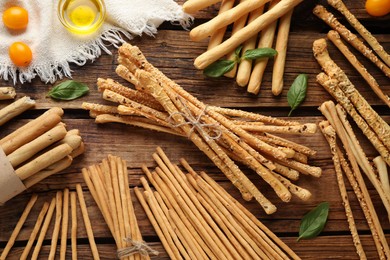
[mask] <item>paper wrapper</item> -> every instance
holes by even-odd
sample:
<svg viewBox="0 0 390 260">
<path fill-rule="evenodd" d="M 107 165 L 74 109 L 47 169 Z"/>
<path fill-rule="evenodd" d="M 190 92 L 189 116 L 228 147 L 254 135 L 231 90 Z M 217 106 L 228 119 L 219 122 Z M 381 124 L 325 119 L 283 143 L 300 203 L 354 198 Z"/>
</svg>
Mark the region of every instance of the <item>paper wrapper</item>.
<svg viewBox="0 0 390 260">
<path fill-rule="evenodd" d="M 0 207 L 6 202 L 17 195 L 24 191 L 26 188 L 20 179 L 16 174 L 12 166 L 6 156 L 4 152 L 0 146 Z"/>
</svg>

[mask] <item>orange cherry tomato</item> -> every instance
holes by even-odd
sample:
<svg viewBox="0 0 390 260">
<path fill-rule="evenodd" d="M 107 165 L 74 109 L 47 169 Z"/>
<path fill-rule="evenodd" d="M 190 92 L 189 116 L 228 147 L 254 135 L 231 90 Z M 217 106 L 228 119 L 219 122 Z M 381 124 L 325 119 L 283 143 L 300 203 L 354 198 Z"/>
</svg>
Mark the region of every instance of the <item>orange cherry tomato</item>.
<svg viewBox="0 0 390 260">
<path fill-rule="evenodd" d="M 24 8 L 15 6 L 11 7 L 4 11 L 3 16 L 3 22 L 7 28 L 15 30 L 25 29 L 27 27 L 28 21 L 28 13 Z"/>
<path fill-rule="evenodd" d="M 372 16 L 382 16 L 387 15 L 390 11 L 390 0 L 367 0 L 366 3 L 365 7 L 367 12 Z"/>
<path fill-rule="evenodd" d="M 9 50 L 9 54 L 10 58 L 15 65 L 20 67 L 24 67 L 29 65 L 32 59 L 32 52 L 28 45 L 24 43 L 20 42 L 15 42 L 10 46 Z"/>
</svg>

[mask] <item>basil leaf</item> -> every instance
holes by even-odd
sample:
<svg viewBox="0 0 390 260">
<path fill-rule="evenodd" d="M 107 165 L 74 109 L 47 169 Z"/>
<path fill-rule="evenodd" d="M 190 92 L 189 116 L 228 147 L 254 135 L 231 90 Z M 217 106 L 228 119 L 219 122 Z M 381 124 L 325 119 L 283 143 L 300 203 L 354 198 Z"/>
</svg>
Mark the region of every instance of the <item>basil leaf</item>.
<svg viewBox="0 0 390 260">
<path fill-rule="evenodd" d="M 289 116 L 291 115 L 292 111 L 296 109 L 303 101 L 305 99 L 307 90 L 308 76 L 305 74 L 301 74 L 296 77 L 287 94 L 288 105 L 289 104 L 291 108 L 291 109 L 288 115 Z"/>
<path fill-rule="evenodd" d="M 267 57 L 267 58 L 274 57 L 277 53 L 277 51 L 271 48 L 258 48 L 256 49 L 248 50 L 244 53 L 243 58 L 245 59 L 252 60 Z"/>
<path fill-rule="evenodd" d="M 329 209 L 329 203 L 327 202 L 323 202 L 319 204 L 319 205 L 304 216 L 301 222 L 299 233 L 299 236 L 297 240 L 298 241 L 301 239 L 308 239 L 313 238 L 319 235 L 323 229 L 326 223 L 328 215 Z"/>
<path fill-rule="evenodd" d="M 235 51 L 235 58 L 238 62 L 240 59 L 240 53 L 243 47 L 242 45 L 241 45 L 237 47 Z"/>
<path fill-rule="evenodd" d="M 236 62 L 232 60 L 220 60 L 213 63 L 204 69 L 203 74 L 210 77 L 219 77 L 232 70 L 233 69 Z"/>
<path fill-rule="evenodd" d="M 51 97 L 52 98 L 60 100 L 72 100 L 80 97 L 84 95 L 89 92 L 89 89 L 87 85 L 73 80 L 68 80 L 59 84 L 50 90 L 47 95 Z"/>
</svg>

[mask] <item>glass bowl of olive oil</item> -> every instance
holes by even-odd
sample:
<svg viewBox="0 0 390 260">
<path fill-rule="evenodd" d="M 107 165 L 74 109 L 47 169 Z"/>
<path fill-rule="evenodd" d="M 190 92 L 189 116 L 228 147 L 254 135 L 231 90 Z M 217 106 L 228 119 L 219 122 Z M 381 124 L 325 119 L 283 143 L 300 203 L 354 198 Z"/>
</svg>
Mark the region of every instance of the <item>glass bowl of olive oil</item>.
<svg viewBox="0 0 390 260">
<path fill-rule="evenodd" d="M 95 32 L 102 25 L 105 18 L 106 12 L 105 4 L 103 0 L 60 0 L 58 6 L 58 15 L 61 22 L 64 26 L 66 28 L 70 31 L 77 34 L 89 34 Z"/>
</svg>

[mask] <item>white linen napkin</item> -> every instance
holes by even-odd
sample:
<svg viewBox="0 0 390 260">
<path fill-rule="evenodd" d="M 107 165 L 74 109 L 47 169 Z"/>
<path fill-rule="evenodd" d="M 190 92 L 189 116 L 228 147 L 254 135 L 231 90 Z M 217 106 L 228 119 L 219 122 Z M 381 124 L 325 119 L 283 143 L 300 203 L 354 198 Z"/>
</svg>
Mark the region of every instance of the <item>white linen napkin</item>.
<svg viewBox="0 0 390 260">
<path fill-rule="evenodd" d="M 21 32 L 13 32 L 8 30 L 0 19 L 0 78 L 7 80 L 13 80 L 14 85 L 18 80 L 22 83 L 29 82 L 37 76 L 45 83 L 52 83 L 63 76 L 71 78 L 71 70 L 68 63 L 73 63 L 82 66 L 89 60 L 93 60 L 101 55 L 101 50 L 110 53 L 106 46 L 112 44 L 116 46 L 123 42 L 122 35 L 130 39 L 134 36 L 143 34 L 152 35 L 157 34 L 157 27 L 164 21 L 169 21 L 180 24 L 184 27 L 189 26 L 191 18 L 182 11 L 181 7 L 173 0 L 105 0 L 106 10 L 106 20 L 100 29 L 92 35 L 80 36 L 70 32 L 62 25 L 58 18 L 57 11 L 58 0 L 0 0 L 0 16 L 8 8 L 12 6 L 19 6 L 25 8 L 29 14 L 29 22 L 26 30 Z M 8 54 L 8 49 L 11 44 L 18 41 L 26 43 L 31 49 L 33 53 L 33 59 L 29 66 L 24 68 L 17 68 L 11 61 Z"/>
</svg>

